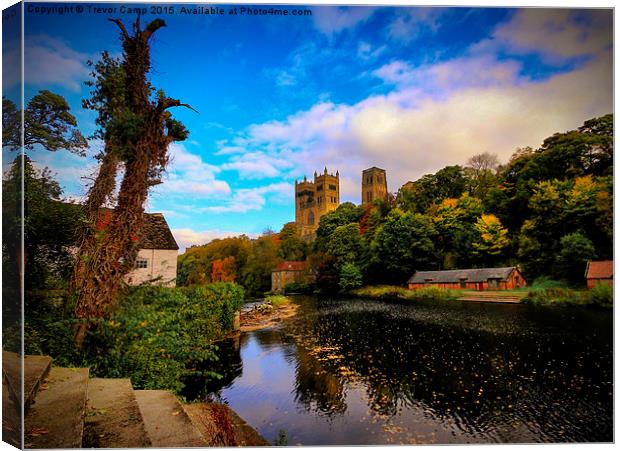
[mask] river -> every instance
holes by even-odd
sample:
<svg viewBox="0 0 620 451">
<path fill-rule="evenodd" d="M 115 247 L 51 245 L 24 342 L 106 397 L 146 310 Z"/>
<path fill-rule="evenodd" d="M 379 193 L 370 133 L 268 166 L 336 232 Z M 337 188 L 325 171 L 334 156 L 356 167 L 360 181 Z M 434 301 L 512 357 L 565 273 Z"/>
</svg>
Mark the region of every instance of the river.
<svg viewBox="0 0 620 451">
<path fill-rule="evenodd" d="M 299 315 L 274 328 L 244 333 L 237 339 L 220 344 L 222 381 L 212 385 L 189 384 L 185 394 L 190 398 L 210 398 L 225 402 L 271 443 L 280 436 L 280 443 L 291 445 L 322 445 L 577 442 L 609 442 L 613 440 L 613 320 L 611 312 L 589 310 L 581 308 L 545 309 L 524 306 L 458 302 L 391 303 L 356 299 L 335 299 L 299 295 L 293 300 L 300 305 Z"/>
</svg>

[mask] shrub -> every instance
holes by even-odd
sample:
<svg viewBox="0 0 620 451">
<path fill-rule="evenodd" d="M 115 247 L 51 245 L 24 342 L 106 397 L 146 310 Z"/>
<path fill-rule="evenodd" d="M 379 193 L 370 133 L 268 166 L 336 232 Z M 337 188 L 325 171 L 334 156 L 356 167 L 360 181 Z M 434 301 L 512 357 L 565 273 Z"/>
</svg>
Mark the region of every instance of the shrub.
<svg viewBox="0 0 620 451">
<path fill-rule="evenodd" d="M 340 271 L 340 275 L 339 286 L 341 290 L 346 291 L 358 288 L 362 286 L 362 275 L 360 270 L 355 264 L 351 263 L 347 263 L 342 266 Z"/>
<path fill-rule="evenodd" d="M 614 286 L 602 283 L 598 283 L 590 290 L 588 294 L 588 298 L 591 304 L 602 307 L 609 308 L 613 307 L 613 287 Z"/>
<path fill-rule="evenodd" d="M 217 361 L 216 346 L 211 343 L 233 329 L 234 314 L 240 308 L 244 295 L 243 289 L 235 284 L 221 282 L 202 286 L 183 288 L 172 288 L 148 286 L 132 288 L 121 301 L 117 309 L 108 320 L 102 320 L 87 344 L 91 354 L 89 359 L 92 373 L 101 377 L 130 377 L 135 388 L 152 389 L 169 389 L 179 392 L 183 387 L 184 376 L 200 376 L 219 378 L 218 374 L 208 370 L 209 362 Z"/>
<path fill-rule="evenodd" d="M 353 291 L 352 294 L 362 297 L 373 299 L 403 299 L 415 301 L 416 300 L 455 300 L 461 296 L 461 292 L 457 290 L 444 289 L 433 287 L 427 287 L 415 290 L 411 290 L 398 286 L 384 285 L 382 286 L 367 286 Z"/>
<path fill-rule="evenodd" d="M 587 298 L 587 293 L 576 291 L 571 289 L 559 288 L 546 288 L 529 292 L 527 297 L 522 302 L 532 305 L 587 305 L 589 302 Z"/>
<path fill-rule="evenodd" d="M 265 297 L 265 301 L 274 306 L 277 306 L 290 303 L 290 299 L 285 296 L 281 295 L 269 295 Z"/>
</svg>

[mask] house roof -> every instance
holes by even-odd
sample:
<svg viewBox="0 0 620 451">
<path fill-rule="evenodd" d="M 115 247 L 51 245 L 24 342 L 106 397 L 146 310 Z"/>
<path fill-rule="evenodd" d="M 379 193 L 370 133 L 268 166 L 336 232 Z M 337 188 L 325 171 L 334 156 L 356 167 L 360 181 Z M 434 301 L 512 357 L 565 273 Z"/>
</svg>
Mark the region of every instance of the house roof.
<svg viewBox="0 0 620 451">
<path fill-rule="evenodd" d="M 517 267 L 504 267 L 500 268 L 488 268 L 464 269 L 437 271 L 418 271 L 409 279 L 408 283 L 457 283 L 464 279 L 468 282 L 485 282 L 489 279 L 494 279 L 507 280 L 512 272 Z"/>
<path fill-rule="evenodd" d="M 604 279 L 613 278 L 613 260 L 608 260 L 606 261 L 589 261 L 586 268 L 586 279 Z"/>
<path fill-rule="evenodd" d="M 307 267 L 307 262 L 305 261 L 285 261 L 278 265 L 274 270 L 275 271 L 302 271 L 306 269 Z"/>
<path fill-rule="evenodd" d="M 140 248 L 147 249 L 155 249 L 178 250 L 179 247 L 162 213 L 145 213 L 144 218 L 144 222 L 139 243 Z"/>
<path fill-rule="evenodd" d="M 178 250 L 179 247 L 162 213 L 144 213 L 144 221 L 138 242 L 138 248 L 145 249 Z M 114 210 L 110 208 L 101 208 L 99 212 L 99 218 L 109 216 Z M 69 205 L 81 211 L 82 206 L 78 204 L 66 203 L 64 204 Z M 107 218 L 103 220 L 107 223 L 110 220 Z"/>
</svg>

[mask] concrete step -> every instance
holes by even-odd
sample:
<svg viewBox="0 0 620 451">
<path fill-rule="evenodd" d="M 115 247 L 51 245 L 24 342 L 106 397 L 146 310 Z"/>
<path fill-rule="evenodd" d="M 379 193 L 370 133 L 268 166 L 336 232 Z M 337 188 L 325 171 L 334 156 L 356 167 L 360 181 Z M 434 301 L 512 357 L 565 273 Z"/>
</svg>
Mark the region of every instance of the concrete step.
<svg viewBox="0 0 620 451">
<path fill-rule="evenodd" d="M 219 447 L 234 446 L 270 446 L 271 444 L 266 440 L 231 409 L 227 406 L 222 404 L 204 403 L 195 403 L 184 405 L 183 407 L 190 419 L 201 433 L 209 446 Z M 224 417 L 223 421 L 230 422 L 233 437 L 228 437 L 222 431 L 223 427 L 215 425 L 218 421 L 214 416 L 214 411 L 219 411 Z M 218 423 L 222 423 L 222 418 L 220 418 Z"/>
<path fill-rule="evenodd" d="M 26 413 L 33 400 L 41 383 L 49 373 L 51 367 L 52 361 L 51 357 L 47 356 L 31 355 L 26 355 L 23 360 L 24 388 L 24 408 Z M 18 354 L 11 352 L 3 351 L 3 375 L 7 388 L 8 393 L 12 396 L 17 404 L 21 404 L 21 379 L 22 361 Z"/>
<path fill-rule="evenodd" d="M 82 439 L 89 370 L 85 368 L 59 368 L 53 367 L 50 371 L 45 383 L 41 385 L 35 399 L 25 420 L 25 448 L 43 449 L 48 448 L 80 448 L 82 444 Z"/>
<path fill-rule="evenodd" d="M 203 447 L 208 445 L 205 440 L 191 421 L 184 409 L 173 393 L 162 390 L 136 390 L 135 395 L 143 418 L 146 431 L 153 447 L 161 448 L 168 447 L 178 448 L 183 447 Z"/>
<path fill-rule="evenodd" d="M 149 447 L 151 443 L 147 435 L 141 413 L 131 383 L 129 379 L 112 379 L 94 378 L 89 380 L 86 415 L 84 425 L 83 447 L 94 448 L 134 448 Z"/>
<path fill-rule="evenodd" d="M 44 356 L 26 355 L 24 359 L 24 406 L 26 413 L 34 400 L 41 384 L 48 375 L 51 369 L 52 363 L 52 358 L 48 356 Z"/>
</svg>

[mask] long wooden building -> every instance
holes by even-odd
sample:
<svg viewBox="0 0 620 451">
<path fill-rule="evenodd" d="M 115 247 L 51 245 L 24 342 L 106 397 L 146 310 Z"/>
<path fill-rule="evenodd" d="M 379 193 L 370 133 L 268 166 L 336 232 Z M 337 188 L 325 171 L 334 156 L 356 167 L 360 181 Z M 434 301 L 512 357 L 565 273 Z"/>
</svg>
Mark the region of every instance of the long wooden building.
<svg viewBox="0 0 620 451">
<path fill-rule="evenodd" d="M 418 289 L 432 286 L 432 287 L 448 289 L 460 289 L 481 291 L 490 290 L 503 290 L 519 288 L 525 286 L 526 282 L 517 267 L 503 267 L 499 268 L 488 268 L 464 269 L 437 271 L 418 271 L 408 280 L 408 289 Z"/>
</svg>

